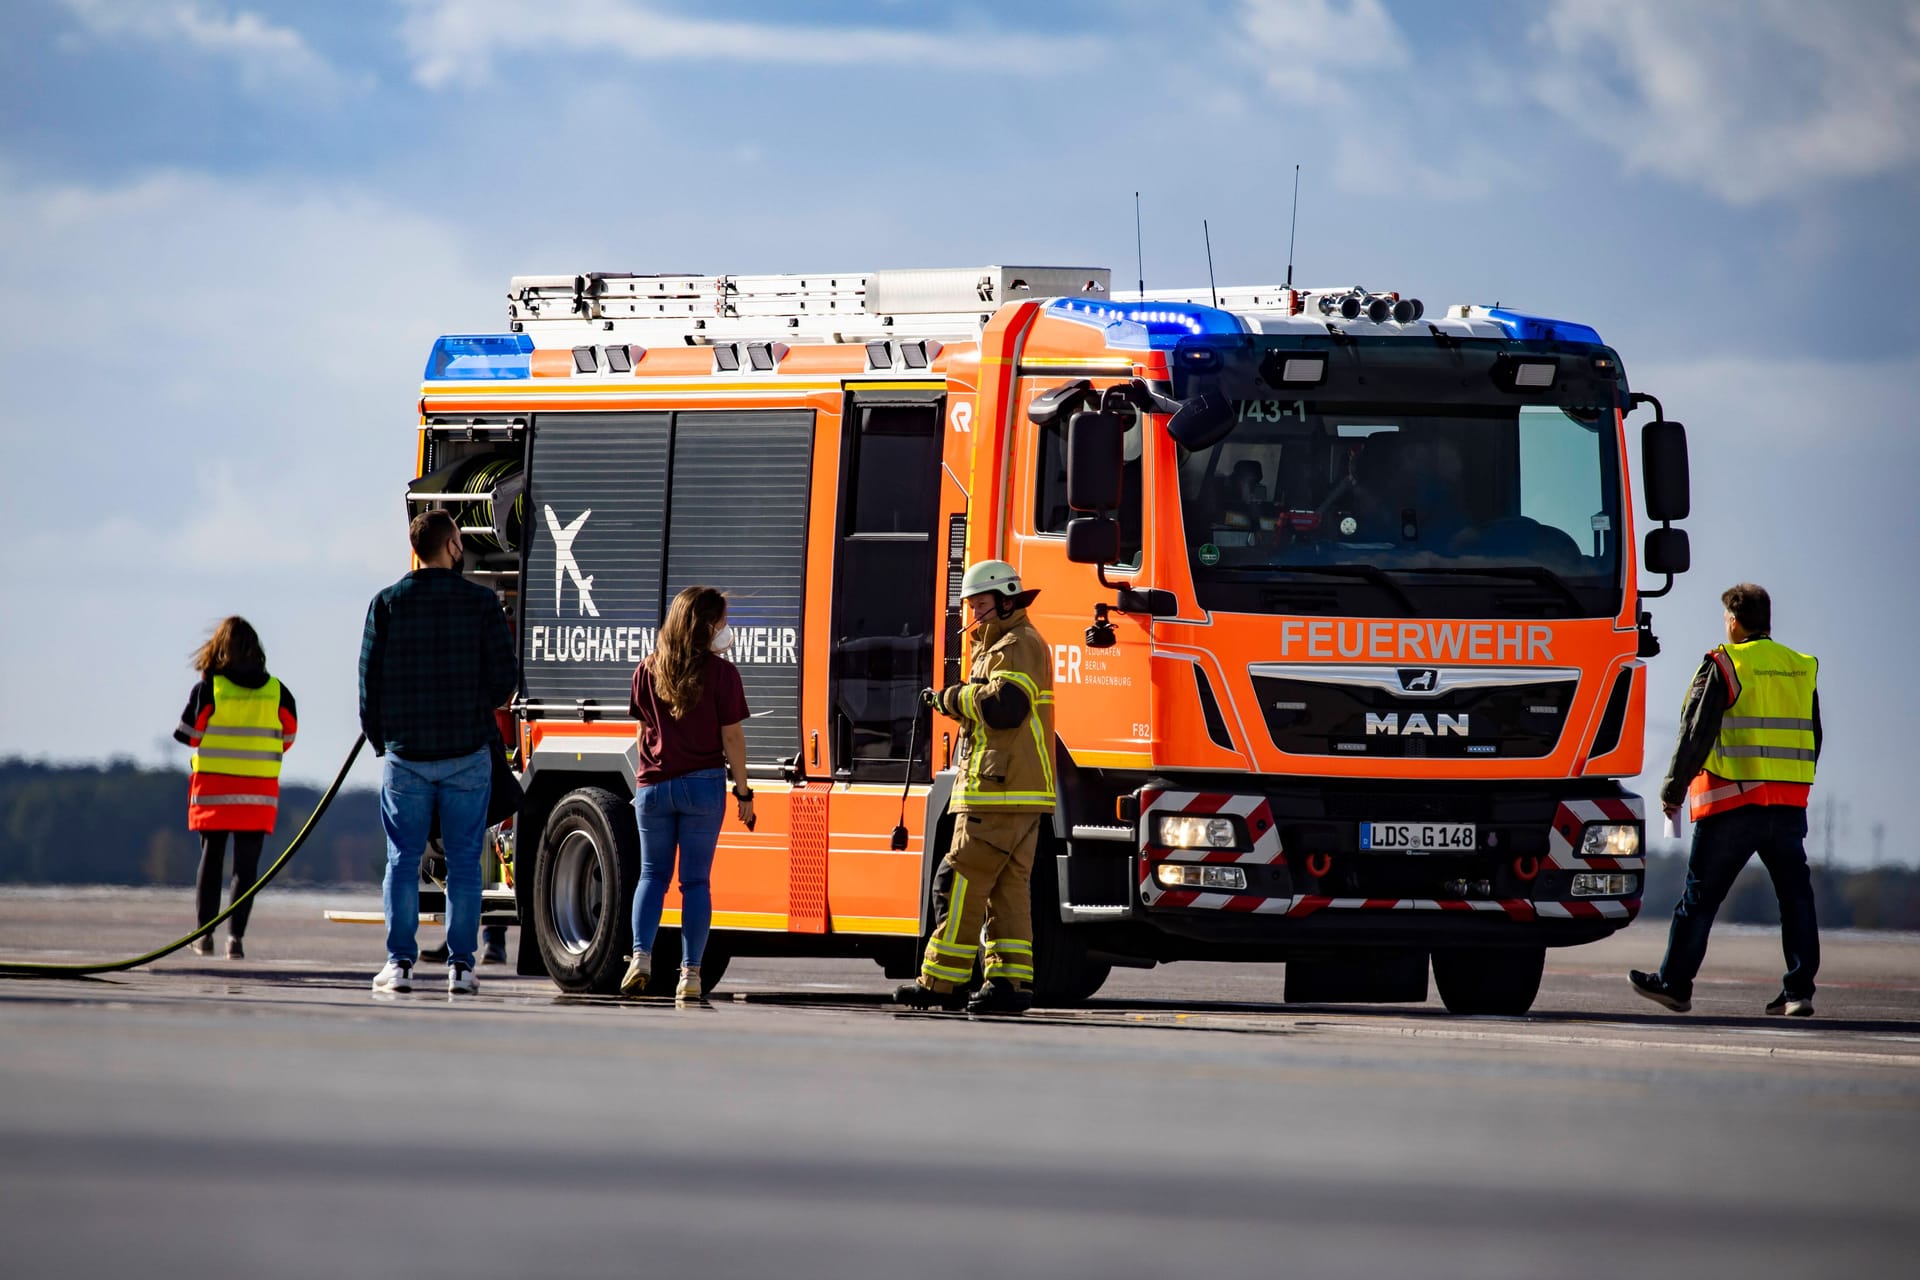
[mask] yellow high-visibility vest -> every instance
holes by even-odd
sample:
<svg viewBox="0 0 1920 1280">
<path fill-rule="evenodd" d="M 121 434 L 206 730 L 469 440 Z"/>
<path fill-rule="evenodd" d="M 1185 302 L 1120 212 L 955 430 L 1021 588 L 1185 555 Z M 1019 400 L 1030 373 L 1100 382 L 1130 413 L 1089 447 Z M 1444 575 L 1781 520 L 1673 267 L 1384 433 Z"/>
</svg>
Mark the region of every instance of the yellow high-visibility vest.
<svg viewBox="0 0 1920 1280">
<path fill-rule="evenodd" d="M 1731 781 L 1812 784 L 1815 774 L 1814 705 L 1818 660 L 1765 637 L 1719 647 L 1723 676 L 1731 669 L 1730 700 L 1713 750 L 1704 765 L 1706 772 Z"/>
<path fill-rule="evenodd" d="M 281 683 L 272 677 L 255 690 L 237 684 L 224 676 L 212 676 L 214 703 L 209 721 L 191 758 L 191 772 L 271 779 L 279 777 L 284 751 L 284 730 L 280 717 Z"/>
</svg>

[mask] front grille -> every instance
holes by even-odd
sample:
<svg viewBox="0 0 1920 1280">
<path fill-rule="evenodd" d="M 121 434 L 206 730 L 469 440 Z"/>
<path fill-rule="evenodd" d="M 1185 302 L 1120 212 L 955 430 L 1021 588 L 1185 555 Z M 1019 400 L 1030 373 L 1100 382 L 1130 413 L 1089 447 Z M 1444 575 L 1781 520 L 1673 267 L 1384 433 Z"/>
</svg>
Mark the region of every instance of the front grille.
<svg viewBox="0 0 1920 1280">
<path fill-rule="evenodd" d="M 1303 755 L 1381 758 L 1537 758 L 1551 754 L 1565 725 L 1578 684 L 1577 672 L 1561 669 L 1524 672 L 1467 668 L 1287 666 L 1263 664 L 1251 668 L 1252 683 L 1273 742 L 1284 752 Z"/>
</svg>

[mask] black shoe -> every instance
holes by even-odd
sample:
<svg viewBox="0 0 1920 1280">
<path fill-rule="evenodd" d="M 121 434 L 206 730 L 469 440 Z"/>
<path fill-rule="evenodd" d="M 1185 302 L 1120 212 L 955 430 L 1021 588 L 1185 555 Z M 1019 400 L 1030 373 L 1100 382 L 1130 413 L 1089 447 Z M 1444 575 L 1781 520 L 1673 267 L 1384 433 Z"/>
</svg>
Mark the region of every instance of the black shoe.
<svg viewBox="0 0 1920 1280">
<path fill-rule="evenodd" d="M 895 993 L 895 1002 L 909 1008 L 932 1011 L 951 1012 L 963 1012 L 967 1007 L 967 992 L 957 989 L 945 992 L 939 992 L 915 982 L 902 985 Z"/>
<path fill-rule="evenodd" d="M 494 965 L 506 963 L 507 959 L 505 944 L 499 941 L 490 941 L 486 944 L 479 961 L 483 965 Z"/>
<path fill-rule="evenodd" d="M 988 980 L 980 990 L 967 1004 L 967 1012 L 975 1014 L 1023 1014 L 1033 1006 L 1033 996 L 1031 991 L 1017 986 L 1006 978 L 993 978 Z"/>
<path fill-rule="evenodd" d="M 1815 1011 L 1811 997 L 1795 997 L 1783 991 L 1765 1006 L 1765 1014 L 1778 1016 L 1810 1017 Z"/>
<path fill-rule="evenodd" d="M 1629 973 L 1630 982 L 1637 993 L 1672 1011 L 1683 1013 L 1690 1011 L 1691 1007 L 1690 993 L 1682 993 L 1672 987 L 1658 974 L 1634 970 Z"/>
<path fill-rule="evenodd" d="M 420 951 L 419 962 L 424 963 L 446 963 L 450 957 L 448 945 L 444 942 L 438 946 Z"/>
</svg>

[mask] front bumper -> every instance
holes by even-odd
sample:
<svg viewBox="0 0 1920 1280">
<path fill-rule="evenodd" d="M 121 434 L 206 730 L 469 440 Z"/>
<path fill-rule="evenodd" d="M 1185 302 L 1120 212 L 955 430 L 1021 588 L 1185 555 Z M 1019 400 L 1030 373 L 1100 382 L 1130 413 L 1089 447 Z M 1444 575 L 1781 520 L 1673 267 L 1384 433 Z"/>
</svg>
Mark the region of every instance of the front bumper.
<svg viewBox="0 0 1920 1280">
<path fill-rule="evenodd" d="M 1376 783 L 1363 794 L 1290 787 L 1263 794 L 1232 790 L 1141 789 L 1139 843 L 1131 852 L 1128 918 L 1162 932 L 1199 941 L 1247 945 L 1573 945 L 1608 936 L 1638 916 L 1644 884 L 1644 857 L 1582 857 L 1581 836 L 1588 823 L 1631 823 L 1645 830 L 1641 800 L 1619 790 L 1564 797 L 1548 790 L 1475 787 L 1400 793 Z M 1388 822 L 1416 814 L 1421 820 L 1474 823 L 1475 849 L 1422 854 L 1362 852 L 1355 812 Z M 1175 849 L 1156 844 L 1157 818 L 1171 813 L 1228 817 L 1243 835 L 1235 850 Z M 1160 866 L 1199 864 L 1232 865 L 1246 878 L 1244 890 L 1168 886 L 1155 876 Z M 1623 873 L 1632 877 L 1632 891 L 1609 896 L 1574 896 L 1574 877 L 1583 873 Z"/>
</svg>

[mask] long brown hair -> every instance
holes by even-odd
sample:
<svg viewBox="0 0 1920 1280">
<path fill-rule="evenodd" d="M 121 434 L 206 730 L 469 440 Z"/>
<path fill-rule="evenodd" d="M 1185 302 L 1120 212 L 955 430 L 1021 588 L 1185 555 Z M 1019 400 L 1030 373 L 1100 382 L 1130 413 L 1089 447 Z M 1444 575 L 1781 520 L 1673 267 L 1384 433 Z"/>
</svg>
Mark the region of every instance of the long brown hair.
<svg viewBox="0 0 1920 1280">
<path fill-rule="evenodd" d="M 255 629 L 242 617 L 230 616 L 217 623 L 209 637 L 192 655 L 190 665 L 205 678 L 237 670 L 266 669 L 266 657 Z"/>
<path fill-rule="evenodd" d="M 698 703 L 704 691 L 705 666 L 713 637 L 726 618 L 727 603 L 720 590 L 704 586 L 690 586 L 675 596 L 660 629 L 657 646 L 648 661 L 655 689 L 667 703 L 673 717 L 677 720 Z"/>
</svg>

